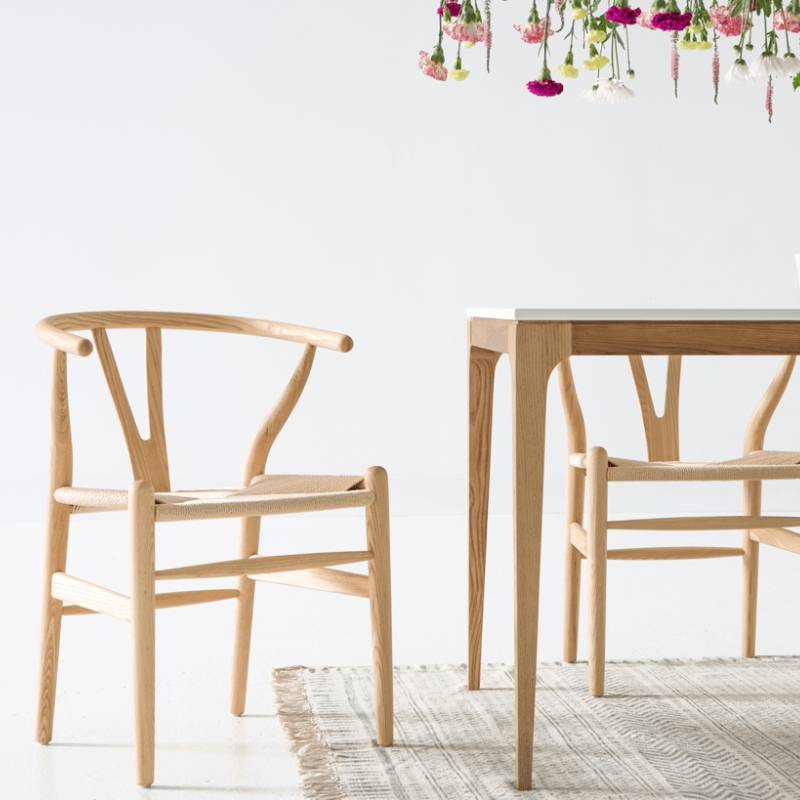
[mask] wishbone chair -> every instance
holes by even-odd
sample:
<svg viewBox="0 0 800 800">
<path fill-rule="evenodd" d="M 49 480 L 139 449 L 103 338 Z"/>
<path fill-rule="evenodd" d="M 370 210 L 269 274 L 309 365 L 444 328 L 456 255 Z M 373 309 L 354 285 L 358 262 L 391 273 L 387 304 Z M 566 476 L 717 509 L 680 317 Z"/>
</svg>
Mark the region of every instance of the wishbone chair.
<svg viewBox="0 0 800 800">
<path fill-rule="evenodd" d="M 747 658 L 755 655 L 759 544 L 766 544 L 800 554 L 800 534 L 786 529 L 800 526 L 800 517 L 763 516 L 761 512 L 761 481 L 800 479 L 800 452 L 763 450 L 767 427 L 788 385 L 795 363 L 795 356 L 786 357 L 748 424 L 742 458 L 710 463 L 692 463 L 679 461 L 679 400 L 681 356 L 669 356 L 663 415 L 656 413 L 642 356 L 629 357 L 644 427 L 648 457 L 647 461 L 610 457 L 604 447 L 587 448 L 584 420 L 569 361 L 559 364 L 561 397 L 567 423 L 568 443 L 564 641 L 564 661 L 574 663 L 577 659 L 581 562 L 586 560 L 588 575 L 589 692 L 602 697 L 605 685 L 606 598 L 607 560 L 662 560 L 737 557 L 742 559 L 741 654 Z M 608 483 L 615 481 L 742 481 L 745 490 L 743 515 L 608 520 Z M 744 530 L 741 548 L 696 546 L 608 549 L 608 532 L 612 530 L 641 531 L 693 531 Z"/>
<path fill-rule="evenodd" d="M 363 476 L 265 475 L 268 453 L 304 389 L 318 347 L 347 353 L 353 341 L 346 335 L 296 325 L 240 317 L 161 312 L 92 312 L 51 316 L 38 322 L 37 335 L 54 349 L 51 407 L 51 453 L 36 740 L 46 745 L 52 738 L 60 632 L 62 616 L 100 613 L 131 621 L 132 632 L 136 770 L 138 784 L 150 787 L 154 778 L 155 610 L 233 598 L 237 604 L 230 712 L 241 716 L 245 706 L 255 580 L 267 580 L 370 598 L 377 744 L 391 746 L 393 738 L 392 652 L 388 486 L 386 470 L 372 466 Z M 245 465 L 241 488 L 224 490 L 172 491 L 167 455 L 163 409 L 161 342 L 163 329 L 236 333 L 289 341 L 304 345 L 301 357 L 284 392 L 255 435 Z M 123 431 L 133 472 L 131 488 L 84 488 L 74 485 L 67 380 L 67 355 L 88 356 L 96 349 Z M 69 522 L 72 514 L 128 510 L 130 537 L 130 597 L 66 573 Z M 364 507 L 366 518 L 366 549 L 357 551 L 270 556 L 257 556 L 261 516 L 350 508 Z M 224 518 L 241 518 L 239 559 L 155 569 L 155 523 Z M 149 437 L 143 440 L 133 416 L 106 331 L 123 327 L 145 330 Z M 156 593 L 156 581 L 237 576 L 238 588 Z M 359 561 L 368 563 L 367 576 L 334 568 Z M 93 343 L 72 331 L 92 331 Z"/>
</svg>

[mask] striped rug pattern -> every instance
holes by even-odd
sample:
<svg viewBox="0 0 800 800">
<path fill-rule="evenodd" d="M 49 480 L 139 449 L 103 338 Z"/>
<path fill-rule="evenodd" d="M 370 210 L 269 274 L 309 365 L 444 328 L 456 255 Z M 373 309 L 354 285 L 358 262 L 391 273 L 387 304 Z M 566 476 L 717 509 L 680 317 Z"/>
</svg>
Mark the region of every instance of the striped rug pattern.
<svg viewBox="0 0 800 800">
<path fill-rule="evenodd" d="M 374 745 L 370 669 L 360 667 L 275 670 L 274 681 L 279 716 L 297 756 L 305 796 L 311 800 L 501 800 L 526 797 L 541 800 L 679 800 L 800 800 L 800 657 L 754 659 L 609 663 L 606 698 L 591 698 L 586 691 L 586 665 L 540 665 L 535 741 L 535 794 L 516 792 L 511 781 L 514 771 L 513 667 L 499 665 L 485 666 L 482 691 L 467 692 L 464 666 L 401 667 L 395 670 L 396 745 L 385 750 Z"/>
</svg>

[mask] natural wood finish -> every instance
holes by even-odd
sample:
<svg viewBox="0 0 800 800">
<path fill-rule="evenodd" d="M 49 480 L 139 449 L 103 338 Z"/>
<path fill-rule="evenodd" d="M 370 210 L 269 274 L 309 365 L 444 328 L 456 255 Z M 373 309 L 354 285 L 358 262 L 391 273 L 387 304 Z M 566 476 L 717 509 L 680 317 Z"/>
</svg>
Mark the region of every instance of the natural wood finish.
<svg viewBox="0 0 800 800">
<path fill-rule="evenodd" d="M 360 597 L 369 597 L 368 575 L 324 567 L 320 568 L 257 575 L 253 576 L 253 580 L 299 587 Z"/>
<path fill-rule="evenodd" d="M 579 522 L 572 522 L 569 527 L 569 541 L 572 548 L 577 551 L 578 558 L 588 558 L 588 535 L 586 529 Z"/>
<path fill-rule="evenodd" d="M 155 594 L 155 610 L 214 602 L 238 597 L 238 589 L 215 589 L 213 590 L 199 590 L 161 593 Z M 81 605 L 63 606 L 63 615 L 91 615 L 99 612 Z M 129 602 L 131 598 L 125 598 Z"/>
<path fill-rule="evenodd" d="M 368 568 L 368 589 L 371 615 L 374 698 L 376 718 L 376 740 L 380 746 L 391 746 L 393 742 L 393 673 L 390 557 L 388 476 L 384 468 L 374 467 L 366 471 L 364 485 L 374 493 L 375 502 L 366 509 L 367 544 L 372 555 Z"/>
<path fill-rule="evenodd" d="M 705 516 L 631 519 L 625 520 L 609 520 L 607 524 L 608 529 L 624 530 L 683 531 L 709 531 L 736 530 L 775 527 L 785 527 L 800 526 L 800 517 L 792 516 L 787 517 L 773 516 L 740 516 Z"/>
<path fill-rule="evenodd" d="M 604 695 L 605 673 L 606 588 L 607 570 L 607 480 L 607 452 L 602 447 L 595 447 L 589 451 L 587 459 L 587 497 L 586 520 L 589 603 L 589 663 L 588 670 L 589 692 L 597 697 Z"/>
<path fill-rule="evenodd" d="M 240 716 L 244 713 L 246 703 L 247 685 L 254 605 L 255 584 L 248 575 L 242 574 L 238 584 L 239 596 L 236 606 L 233 660 L 232 665 L 230 699 L 230 710 L 233 715 Z M 242 519 L 239 544 L 239 557 L 244 560 L 255 557 L 259 550 L 260 528 L 261 520 L 258 516 Z"/>
<path fill-rule="evenodd" d="M 743 556 L 743 548 L 716 547 L 654 547 L 652 548 L 620 548 L 607 550 L 607 558 L 611 560 L 686 560 L 731 557 Z"/>
<path fill-rule="evenodd" d="M 795 364 L 796 356 L 789 356 L 784 359 L 778 372 L 773 379 L 748 423 L 743 450 L 745 455 L 764 449 L 764 445 L 767 428 L 782 398 L 789 383 Z"/>
<path fill-rule="evenodd" d="M 356 489 L 343 492 L 330 492 L 314 494 L 259 496 L 238 495 L 233 497 L 207 500 L 200 499 L 177 503 L 164 503 L 156 505 L 156 517 L 158 522 L 171 522 L 201 519 L 215 519 L 278 515 L 362 507 L 367 507 L 375 499 L 370 491 Z"/>
<path fill-rule="evenodd" d="M 130 600 L 132 633 L 134 720 L 137 784 L 148 788 L 154 780 L 155 672 L 155 519 L 154 513 L 155 503 L 153 487 L 146 481 L 136 481 L 130 490 L 129 513 L 131 557 L 131 596 Z"/>
<path fill-rule="evenodd" d="M 774 528 L 770 529 L 753 530 L 748 533 L 752 540 L 759 543 L 769 545 L 793 553 L 800 554 L 800 533 L 788 530 L 784 528 Z"/>
<path fill-rule="evenodd" d="M 647 445 L 648 457 L 651 461 L 679 461 L 679 400 L 681 365 L 681 356 L 668 356 L 668 362 L 664 412 L 660 415 L 656 413 L 651 390 L 642 356 L 633 354 L 629 359 L 641 411 Z"/>
<path fill-rule="evenodd" d="M 349 352 L 353 346 L 353 340 L 347 335 L 294 324 L 233 316 L 169 312 L 107 311 L 55 315 L 41 320 L 36 327 L 37 334 L 42 340 L 58 350 L 86 357 L 92 353 L 91 341 L 71 333 L 77 330 L 92 330 L 98 328 L 152 328 L 234 333 L 277 339 L 316 346 L 343 352 Z"/>
<path fill-rule="evenodd" d="M 538 629 L 544 446 L 547 386 L 551 372 L 570 352 L 570 326 L 559 323 L 533 323 L 508 325 L 508 349 L 511 367 L 513 438 L 515 601 L 515 692 L 517 735 L 516 787 L 522 791 L 533 787 L 533 740 Z"/>
<path fill-rule="evenodd" d="M 541 513 L 541 482 L 547 381 L 544 377 L 557 361 L 564 361 L 559 371 L 571 454 L 586 453 L 584 422 L 567 359 L 572 355 L 674 356 L 723 354 L 782 355 L 800 354 L 800 321 L 629 321 L 617 320 L 552 322 L 474 317 L 469 322 L 471 354 L 475 349 L 509 354 L 512 366 L 514 440 L 519 447 L 521 431 L 527 431 L 522 461 L 516 451 L 514 458 L 516 586 L 515 605 L 517 648 L 516 704 L 517 714 L 517 787 L 530 789 L 531 685 L 536 673 L 529 653 L 536 647 L 536 628 L 528 623 L 536 614 L 519 612 L 538 606 L 538 553 Z M 671 481 L 726 480 L 758 482 L 763 480 L 800 479 L 800 464 L 773 458 L 789 454 L 757 452 L 763 450 L 763 433 L 786 385 L 795 359 L 787 359 L 750 424 L 745 454 L 755 456 L 738 463 L 690 464 L 631 462 L 595 470 L 598 481 Z M 580 518 L 586 463 L 569 463 L 568 470 L 564 644 L 565 660 L 574 660 L 577 652 L 577 618 L 581 556 L 580 547 L 588 548 Z M 673 359 L 668 381 L 667 413 L 659 417 L 652 408 L 646 415 L 645 426 L 663 429 L 649 436 L 650 458 L 677 456 L 678 361 Z M 532 370 L 533 380 L 522 381 L 513 372 L 521 350 L 538 355 L 543 366 Z M 739 517 L 715 517 L 724 529 L 766 519 L 758 508 Z M 470 525 L 485 497 L 473 492 L 474 478 L 470 465 Z M 470 414 L 470 440 L 478 436 L 483 416 Z M 682 530 L 685 523 L 659 520 L 651 529 Z M 715 548 L 713 555 L 743 556 L 745 548 Z M 686 549 L 660 548 L 656 556 L 687 555 Z M 637 548 L 635 558 L 650 557 L 655 549 Z M 625 558 L 629 549 L 607 552 L 607 558 Z M 620 521 L 618 529 L 633 529 L 639 520 Z M 692 518 L 699 530 L 710 530 L 710 522 Z M 520 530 L 535 532 L 533 542 L 520 536 Z M 597 487 L 586 486 L 586 495 L 593 496 Z M 695 556 L 706 548 L 692 548 Z M 482 480 L 488 487 L 488 473 Z M 531 502 L 521 501 L 523 493 Z"/>
<path fill-rule="evenodd" d="M 577 659 L 579 624 L 581 577 L 581 558 L 586 555 L 585 532 L 580 524 L 583 518 L 585 476 L 583 471 L 567 465 L 567 495 L 565 521 L 565 550 L 563 658 L 566 663 L 574 663 Z M 582 452 L 586 450 L 586 438 L 584 418 L 579 404 L 569 359 L 560 362 L 558 369 L 560 390 L 567 429 L 568 452 Z M 576 524 L 584 536 L 582 549 L 573 542 L 573 529 Z"/>
<path fill-rule="evenodd" d="M 62 601 L 52 597 L 51 587 L 53 574 L 65 571 L 66 565 L 70 510 L 54 501 L 53 493 L 56 487 L 72 482 L 72 443 L 69 411 L 66 354 L 57 350 L 53 356 L 52 385 L 50 403 L 50 424 L 51 440 L 47 521 L 43 573 L 43 588 L 39 680 L 36 719 L 36 740 L 43 745 L 49 743 L 52 738 L 62 613 Z"/>
<path fill-rule="evenodd" d="M 492 417 L 495 370 L 500 354 L 471 346 L 469 354 L 469 506 L 470 512 L 468 554 L 468 690 L 480 689 L 481 664 L 489 499 L 489 483 L 491 456 Z"/>
<path fill-rule="evenodd" d="M 161 363 L 161 339 L 159 329 L 148 328 L 146 334 L 147 391 L 150 434 L 148 440 L 142 438 L 132 412 L 109 340 L 104 328 L 95 328 L 93 332 L 97 351 L 125 438 L 135 479 L 149 481 L 156 491 L 169 491 L 170 485 L 163 414 Z"/>
<path fill-rule="evenodd" d="M 372 560 L 371 551 L 345 551 L 273 556 L 252 556 L 248 558 L 216 562 L 157 570 L 154 577 L 158 580 L 196 578 L 204 578 L 227 577 L 245 575 L 249 576 L 271 572 L 284 572 L 293 570 L 355 563 Z"/>
<path fill-rule="evenodd" d="M 571 329 L 571 355 L 775 355 L 800 354 L 800 323 L 781 321 L 714 321 L 708 322 L 686 321 L 598 321 L 566 323 Z"/>
<path fill-rule="evenodd" d="M 129 597 L 85 580 L 58 571 L 52 577 L 52 597 L 62 601 L 68 601 L 89 610 L 121 619 L 131 619 L 131 601 Z"/>
<path fill-rule="evenodd" d="M 243 484 L 248 486 L 256 476 L 263 474 L 269 453 L 275 441 L 295 407 L 306 385 L 314 360 L 316 348 L 310 345 L 306 345 L 300 360 L 280 398 L 266 417 L 253 440 L 244 469 Z"/>
<path fill-rule="evenodd" d="M 237 598 L 237 617 L 230 711 L 241 715 L 245 705 L 255 579 L 263 576 L 294 585 L 371 598 L 376 688 L 377 740 L 384 745 L 392 741 L 392 671 L 388 504 L 386 471 L 373 467 L 366 476 L 266 475 L 268 454 L 306 386 L 318 346 L 346 353 L 352 346 L 351 338 L 342 334 L 283 323 L 237 317 L 152 312 L 92 312 L 59 315 L 42 320 L 36 328 L 41 338 L 55 349 L 51 411 L 52 446 L 44 582 L 44 593 L 37 739 L 45 744 L 51 740 L 61 617 L 103 613 L 131 620 L 137 781 L 144 787 L 153 782 L 154 752 L 155 610 Z M 171 492 L 167 454 L 162 383 L 162 329 L 238 333 L 297 342 L 305 346 L 286 388 L 257 431 L 245 460 L 243 487 Z M 66 373 L 67 353 L 88 357 L 94 349 L 90 341 L 72 331 L 90 331 L 125 438 L 135 481 L 130 490 L 73 487 L 72 455 Z M 71 514 L 129 510 L 131 590 L 130 598 L 66 573 L 67 530 Z M 364 551 L 258 556 L 260 516 L 359 507 L 366 508 L 368 549 Z M 243 520 L 238 559 L 155 571 L 155 522 L 235 517 Z M 149 439 L 144 439 L 136 424 L 107 331 L 119 328 L 141 328 L 145 333 Z M 155 593 L 155 579 L 199 578 L 238 575 L 240 588 Z M 328 568 L 367 560 L 370 576 Z"/>
<path fill-rule="evenodd" d="M 741 637 L 741 652 L 743 657 L 750 658 L 756 655 L 756 642 L 757 616 L 760 530 L 755 537 L 752 531 L 745 531 L 742 538 L 743 559 L 742 566 Z M 746 432 L 743 450 L 745 455 L 763 449 L 768 426 L 788 386 L 795 364 L 796 356 L 789 356 L 784 359 L 780 368 L 750 419 Z M 743 484 L 744 513 L 750 517 L 761 513 L 762 483 L 758 481 L 748 481 Z M 791 522 L 776 522 L 772 527 L 783 527 L 797 523 Z M 752 528 L 763 526 L 759 525 L 748 526 Z"/>
</svg>

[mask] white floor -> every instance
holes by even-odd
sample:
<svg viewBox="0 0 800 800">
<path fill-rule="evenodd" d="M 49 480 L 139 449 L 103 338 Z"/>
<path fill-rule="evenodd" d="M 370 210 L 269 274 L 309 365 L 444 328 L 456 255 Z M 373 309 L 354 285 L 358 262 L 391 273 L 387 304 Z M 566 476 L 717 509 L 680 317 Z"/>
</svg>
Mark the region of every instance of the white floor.
<svg viewBox="0 0 800 800">
<path fill-rule="evenodd" d="M 269 670 L 277 665 L 367 663 L 369 658 L 368 617 L 364 600 L 275 586 L 259 587 L 247 715 L 237 720 L 226 712 L 233 611 L 229 602 L 159 613 L 156 786 L 146 792 L 135 787 L 133 776 L 127 624 L 104 618 L 84 617 L 65 619 L 54 740 L 48 748 L 33 743 L 41 536 L 39 524 L 3 523 L 1 533 L 15 555 L 5 563 L 1 602 L 4 649 L 0 675 L 0 781 L 2 797 L 36 800 L 123 800 L 134 797 L 191 798 L 299 797 L 293 760 L 273 713 Z M 665 564 L 611 563 L 609 583 L 609 657 L 616 658 L 732 656 L 738 652 L 739 562 L 730 560 Z M 395 654 L 397 663 L 463 662 L 465 649 L 466 551 L 463 517 L 399 518 L 393 520 Z M 800 652 L 800 617 L 787 611 L 796 605 L 800 559 L 763 548 L 759 648 L 763 654 Z M 513 652 L 510 519 L 496 516 L 491 524 L 484 658 L 490 661 L 511 661 Z M 102 520 L 80 519 L 73 528 L 70 572 L 125 590 L 125 517 L 115 516 Z M 361 544 L 361 518 L 273 519 L 265 529 L 264 548 L 273 553 L 296 549 L 331 549 Z M 235 551 L 235 525 L 215 522 L 195 526 L 163 526 L 160 530 L 159 565 L 223 558 Z M 541 659 L 558 660 L 560 653 L 562 550 L 561 519 L 553 516 L 546 519 L 541 620 Z M 738 540 L 736 534 L 695 534 L 720 544 Z M 633 536 L 618 535 L 622 546 Z"/>
</svg>

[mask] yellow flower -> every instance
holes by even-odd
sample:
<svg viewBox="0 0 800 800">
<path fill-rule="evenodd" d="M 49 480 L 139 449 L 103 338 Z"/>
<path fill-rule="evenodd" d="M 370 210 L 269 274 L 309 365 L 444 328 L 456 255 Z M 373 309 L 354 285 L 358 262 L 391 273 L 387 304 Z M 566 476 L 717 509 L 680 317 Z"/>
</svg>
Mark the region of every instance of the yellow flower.
<svg viewBox="0 0 800 800">
<path fill-rule="evenodd" d="M 678 43 L 678 47 L 683 50 L 693 50 L 697 48 L 697 43 L 693 41 L 685 39 L 681 39 Z"/>
<path fill-rule="evenodd" d="M 571 10 L 571 18 L 574 20 L 581 20 L 587 17 L 587 12 L 585 9 L 578 7 L 573 7 Z"/>
<path fill-rule="evenodd" d="M 563 64 L 556 67 L 556 72 L 562 76 L 562 77 L 572 79 L 577 78 L 579 74 L 579 70 L 571 64 Z"/>
<path fill-rule="evenodd" d="M 470 48 L 474 47 L 475 43 L 471 41 L 465 41 L 467 42 L 462 42 L 462 45 L 466 48 Z"/>
<path fill-rule="evenodd" d="M 609 59 L 606 57 L 598 54 L 589 59 L 588 59 L 583 62 L 585 69 L 592 71 L 599 71 L 609 63 Z"/>
<path fill-rule="evenodd" d="M 707 50 L 712 48 L 712 43 L 706 40 L 702 40 L 696 43 L 695 49 L 700 50 Z"/>
<path fill-rule="evenodd" d="M 701 26 L 696 24 L 691 24 L 693 25 L 688 26 L 687 31 L 691 34 L 698 34 L 702 32 L 702 28 Z"/>
<path fill-rule="evenodd" d="M 599 43 L 604 41 L 606 37 L 606 33 L 601 30 L 594 29 L 590 30 L 587 36 L 587 41 L 590 43 Z"/>
<path fill-rule="evenodd" d="M 471 71 L 464 69 L 451 69 L 449 73 L 450 78 L 457 81 L 464 81 L 469 75 Z"/>
</svg>

